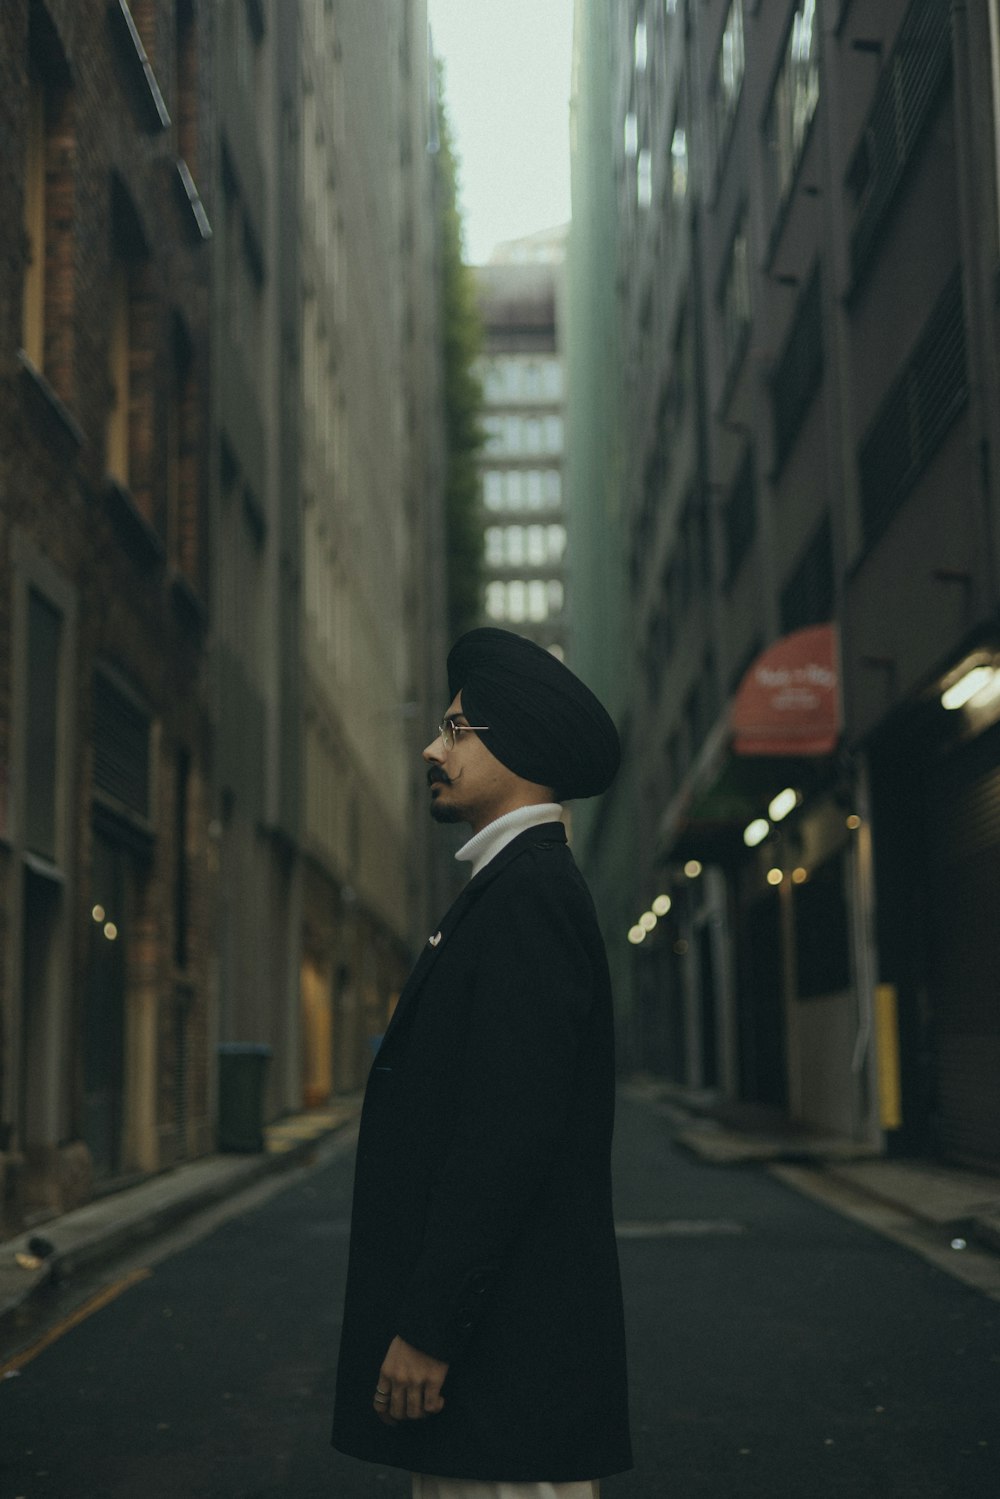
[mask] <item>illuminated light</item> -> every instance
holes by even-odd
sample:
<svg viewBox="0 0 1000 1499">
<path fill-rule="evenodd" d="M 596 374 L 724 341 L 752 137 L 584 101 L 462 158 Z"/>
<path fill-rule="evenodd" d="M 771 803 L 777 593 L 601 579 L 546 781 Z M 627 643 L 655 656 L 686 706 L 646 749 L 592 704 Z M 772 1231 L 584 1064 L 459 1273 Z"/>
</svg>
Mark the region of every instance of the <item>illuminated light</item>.
<svg viewBox="0 0 1000 1499">
<path fill-rule="evenodd" d="M 750 848 L 758 846 L 768 835 L 770 831 L 770 824 L 766 818 L 758 818 L 751 822 L 744 830 L 743 839 L 746 846 Z"/>
<path fill-rule="evenodd" d="M 672 903 L 670 896 L 666 894 L 660 894 L 653 900 L 651 908 L 655 915 L 661 918 L 667 915 L 671 909 Z"/>
<path fill-rule="evenodd" d="M 106 918 L 106 912 L 104 907 L 98 904 L 93 907 L 92 912 L 92 918 L 94 922 L 99 924 L 104 922 Z"/>
<path fill-rule="evenodd" d="M 657 916 L 650 910 L 645 912 L 640 916 L 638 924 L 647 933 L 651 932 L 655 927 L 657 923 Z"/>
<path fill-rule="evenodd" d="M 784 872 L 780 869 L 775 867 L 768 870 L 766 877 L 768 883 L 773 886 L 777 886 L 781 884 L 784 878 Z"/>
<path fill-rule="evenodd" d="M 646 931 L 641 925 L 637 924 L 628 931 L 628 940 L 631 944 L 636 945 L 640 944 L 646 938 Z"/>
<path fill-rule="evenodd" d="M 773 822 L 779 822 L 789 815 L 799 803 L 799 796 L 796 790 L 790 787 L 784 789 L 776 795 L 770 803 L 768 809 L 770 817 Z"/>
<path fill-rule="evenodd" d="M 850 814 L 846 819 L 846 826 L 853 831 L 859 829 L 862 824 L 862 820 L 860 816 L 856 814 Z"/>
<path fill-rule="evenodd" d="M 703 866 L 698 860 L 693 859 L 686 862 L 684 866 L 684 873 L 690 879 L 695 879 L 701 875 Z"/>
<path fill-rule="evenodd" d="M 941 706 L 947 710 L 955 710 L 963 707 L 986 688 L 992 685 L 996 674 L 993 666 L 979 665 L 970 669 L 941 695 Z"/>
<path fill-rule="evenodd" d="M 104 924 L 103 933 L 107 940 L 114 941 L 118 938 L 118 928 L 114 923 L 110 921 Z"/>
<path fill-rule="evenodd" d="M 797 867 L 792 872 L 791 879 L 796 884 L 802 884 L 806 882 L 808 878 L 808 871 L 803 867 Z"/>
</svg>

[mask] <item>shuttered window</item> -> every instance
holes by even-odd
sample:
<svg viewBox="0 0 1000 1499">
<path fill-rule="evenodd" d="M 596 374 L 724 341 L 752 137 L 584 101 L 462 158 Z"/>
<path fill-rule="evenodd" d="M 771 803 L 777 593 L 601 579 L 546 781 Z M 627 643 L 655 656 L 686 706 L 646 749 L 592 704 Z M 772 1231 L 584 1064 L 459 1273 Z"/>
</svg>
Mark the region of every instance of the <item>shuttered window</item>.
<svg viewBox="0 0 1000 1499">
<path fill-rule="evenodd" d="M 936 101 L 940 89 L 951 69 L 950 6 L 942 0 L 912 0 L 891 55 L 883 70 L 861 140 L 848 169 L 847 180 L 860 209 L 851 238 L 851 269 L 857 284 L 867 268 L 877 244 L 879 234 Z"/>
<path fill-rule="evenodd" d="M 866 545 L 874 542 L 917 480 L 965 404 L 968 396 L 965 325 L 960 266 L 955 270 L 931 314 L 906 365 L 887 394 L 875 418 L 861 442 L 858 457 L 863 522 Z"/>
<path fill-rule="evenodd" d="M 93 778 L 95 789 L 110 796 L 131 812 L 145 819 L 150 814 L 150 717 L 133 696 L 125 691 L 104 672 L 99 670 L 94 677 Z"/>
</svg>

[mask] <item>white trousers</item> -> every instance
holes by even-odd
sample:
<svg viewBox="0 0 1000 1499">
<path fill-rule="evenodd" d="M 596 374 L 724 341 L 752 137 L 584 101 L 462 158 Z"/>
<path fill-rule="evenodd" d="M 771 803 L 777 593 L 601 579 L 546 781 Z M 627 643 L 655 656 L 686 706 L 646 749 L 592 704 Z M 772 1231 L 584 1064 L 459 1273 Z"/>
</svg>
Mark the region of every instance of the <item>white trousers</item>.
<svg viewBox="0 0 1000 1499">
<path fill-rule="evenodd" d="M 598 1480 L 554 1484 L 545 1482 L 536 1483 L 482 1482 L 472 1480 L 444 1478 L 415 1474 L 413 1478 L 413 1499 L 600 1499 Z"/>
</svg>

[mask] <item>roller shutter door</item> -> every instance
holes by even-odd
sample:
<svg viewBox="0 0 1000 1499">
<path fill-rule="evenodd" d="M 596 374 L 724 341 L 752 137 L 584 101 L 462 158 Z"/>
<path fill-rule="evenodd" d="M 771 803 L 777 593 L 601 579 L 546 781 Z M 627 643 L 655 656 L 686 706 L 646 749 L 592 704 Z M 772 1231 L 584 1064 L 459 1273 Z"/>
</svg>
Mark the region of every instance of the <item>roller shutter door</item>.
<svg viewBox="0 0 1000 1499">
<path fill-rule="evenodd" d="M 929 872 L 929 996 L 935 1064 L 935 1135 L 941 1152 L 953 1159 L 976 1165 L 1000 1166 L 1000 724 L 949 755 L 934 768 L 928 782 Z"/>
</svg>

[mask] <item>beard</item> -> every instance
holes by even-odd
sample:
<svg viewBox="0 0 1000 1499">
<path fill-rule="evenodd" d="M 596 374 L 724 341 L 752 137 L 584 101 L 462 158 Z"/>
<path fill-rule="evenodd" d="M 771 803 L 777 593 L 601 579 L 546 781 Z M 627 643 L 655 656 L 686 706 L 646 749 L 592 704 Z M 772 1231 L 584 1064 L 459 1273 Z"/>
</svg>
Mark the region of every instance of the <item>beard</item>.
<svg viewBox="0 0 1000 1499">
<path fill-rule="evenodd" d="M 453 805 L 443 805 L 439 799 L 431 801 L 429 810 L 432 820 L 440 824 L 452 824 L 461 822 L 465 820 L 462 811 Z"/>
</svg>

